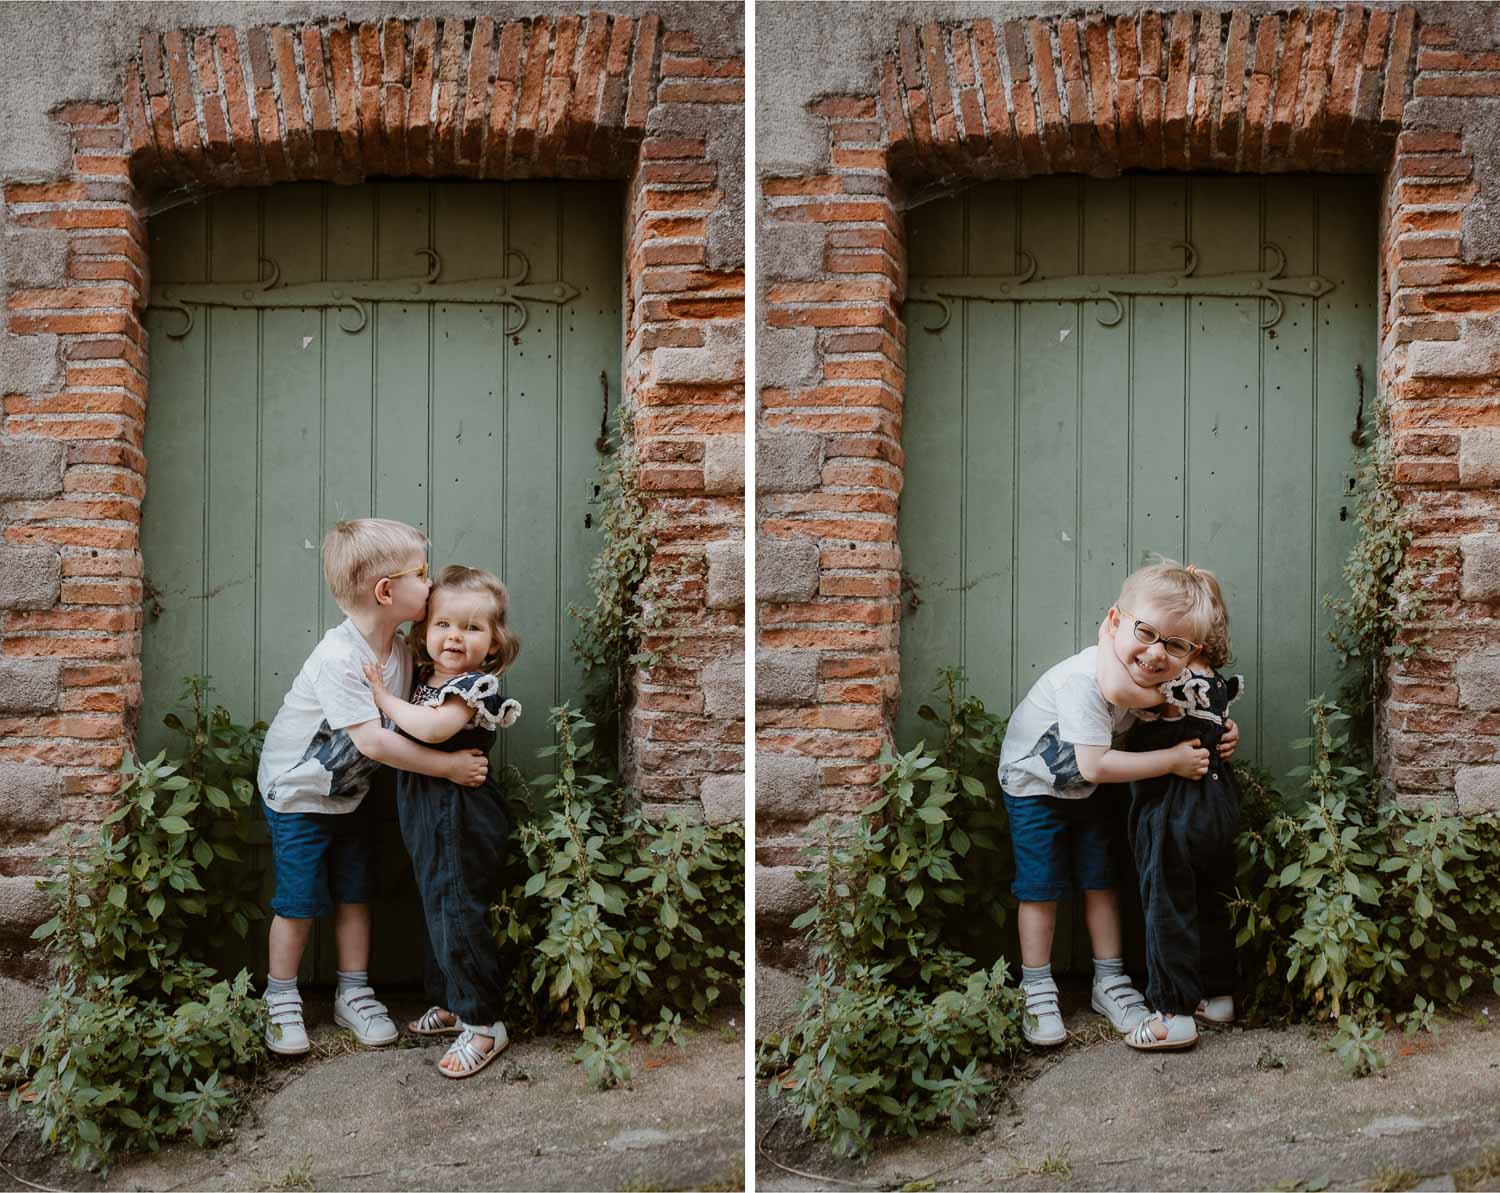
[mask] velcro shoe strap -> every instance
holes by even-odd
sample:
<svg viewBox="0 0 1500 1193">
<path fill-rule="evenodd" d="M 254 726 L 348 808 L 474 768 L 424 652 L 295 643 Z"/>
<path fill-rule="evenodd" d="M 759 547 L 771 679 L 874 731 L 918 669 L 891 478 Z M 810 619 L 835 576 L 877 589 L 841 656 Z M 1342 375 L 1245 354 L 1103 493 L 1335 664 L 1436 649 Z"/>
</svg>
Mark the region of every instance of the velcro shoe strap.
<svg viewBox="0 0 1500 1193">
<path fill-rule="evenodd" d="M 1129 978 L 1123 975 L 1115 975 L 1097 983 L 1096 987 L 1100 992 L 1105 994 L 1124 1009 L 1147 1005 L 1145 998 L 1140 992 L 1134 989 Z"/>
<path fill-rule="evenodd" d="M 1058 987 L 1051 980 L 1022 986 L 1025 996 L 1025 1008 L 1034 1014 L 1040 1011 L 1059 1012 Z"/>
</svg>

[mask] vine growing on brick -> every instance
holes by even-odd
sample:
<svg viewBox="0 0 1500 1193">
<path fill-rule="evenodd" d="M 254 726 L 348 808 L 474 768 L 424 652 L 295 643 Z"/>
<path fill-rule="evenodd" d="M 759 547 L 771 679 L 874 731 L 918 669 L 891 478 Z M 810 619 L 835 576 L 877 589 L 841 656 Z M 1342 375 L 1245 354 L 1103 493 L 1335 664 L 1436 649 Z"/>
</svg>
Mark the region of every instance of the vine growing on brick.
<svg viewBox="0 0 1500 1193">
<path fill-rule="evenodd" d="M 602 544 L 588 575 L 595 602 L 588 608 L 571 607 L 569 611 L 580 623 L 572 648 L 598 682 L 587 699 L 591 721 L 607 730 L 600 737 L 616 742 L 630 691 L 630 678 L 635 668 L 655 666 L 664 656 L 664 649 L 647 646 L 647 640 L 661 629 L 664 621 L 659 578 L 650 568 L 659 543 L 660 518 L 648 508 L 641 490 L 639 457 L 632 430 L 630 406 L 621 401 L 607 451 L 599 464 Z"/>
</svg>

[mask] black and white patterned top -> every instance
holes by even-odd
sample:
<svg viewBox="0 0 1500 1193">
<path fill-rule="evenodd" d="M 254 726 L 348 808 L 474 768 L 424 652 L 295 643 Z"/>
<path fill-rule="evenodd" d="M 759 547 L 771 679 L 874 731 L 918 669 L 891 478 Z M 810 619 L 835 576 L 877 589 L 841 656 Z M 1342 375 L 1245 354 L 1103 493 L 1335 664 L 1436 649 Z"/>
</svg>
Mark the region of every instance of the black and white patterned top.
<svg viewBox="0 0 1500 1193">
<path fill-rule="evenodd" d="M 434 687 L 422 679 L 415 685 L 411 698 L 412 705 L 439 707 L 450 695 L 458 695 L 474 711 L 462 729 L 481 729 L 493 732 L 499 728 L 510 727 L 519 719 L 523 708 L 516 699 L 501 699 L 499 678 L 486 672 L 469 672 Z"/>
</svg>

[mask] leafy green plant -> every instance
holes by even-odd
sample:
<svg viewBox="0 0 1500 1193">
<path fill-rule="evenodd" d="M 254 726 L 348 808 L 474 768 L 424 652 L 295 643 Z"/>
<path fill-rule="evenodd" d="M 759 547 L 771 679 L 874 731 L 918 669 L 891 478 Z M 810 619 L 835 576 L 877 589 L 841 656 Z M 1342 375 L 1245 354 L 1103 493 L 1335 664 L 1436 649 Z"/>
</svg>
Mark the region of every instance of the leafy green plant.
<svg viewBox="0 0 1500 1193">
<path fill-rule="evenodd" d="M 1357 663 L 1343 694 L 1343 703 L 1361 725 L 1368 721 L 1388 660 L 1409 658 L 1420 649 L 1429 620 L 1424 610 L 1433 595 L 1421 584 L 1431 562 L 1411 560 L 1409 552 L 1414 538 L 1395 488 L 1388 412 L 1382 402 L 1375 406 L 1380 432 L 1359 457 L 1355 479 L 1356 502 L 1355 519 L 1359 532 L 1342 569 L 1348 592 L 1343 597 L 1323 599 L 1333 618 L 1328 637 L 1344 663 Z"/>
<path fill-rule="evenodd" d="M 237 727 L 222 708 L 209 707 L 207 680 L 190 676 L 184 689 L 189 721 L 170 714 L 165 723 L 187 739 L 185 757 L 169 763 L 164 753 L 143 763 L 126 757 L 118 806 L 81 845 L 71 838 L 45 887 L 58 912 L 37 929 L 58 969 L 42 1005 L 38 1032 L 28 1047 L 7 1049 L 0 1070 L 13 1087 L 9 1104 L 35 1119 L 45 1140 L 79 1167 L 107 1168 L 121 1150 L 156 1150 L 164 1140 L 187 1136 L 202 1146 L 217 1136 L 240 1102 L 237 1079 L 263 1056 L 264 1011 L 244 970 L 232 981 L 215 981 L 215 971 L 191 953 L 198 947 L 211 947 L 229 931 L 243 937 L 261 910 L 250 899 L 238 845 L 244 842 L 254 791 L 251 781 L 264 726 Z"/>
<path fill-rule="evenodd" d="M 1331 1045 L 1352 1074 L 1365 1074 L 1383 1062 L 1375 1046 L 1389 1021 L 1413 1031 L 1430 1029 L 1436 1007 L 1456 1004 L 1480 981 L 1500 994 L 1500 823 L 1492 816 L 1462 819 L 1432 807 L 1416 812 L 1385 796 L 1375 776 L 1362 766 L 1343 728 L 1350 718 L 1333 705 L 1317 699 L 1309 704 L 1314 736 L 1298 744 L 1312 747 L 1312 763 L 1292 773 L 1305 781 L 1305 797 L 1291 804 L 1246 804 L 1246 826 L 1242 835 L 1239 886 L 1243 893 L 1231 905 L 1252 987 L 1252 1008 L 1279 1017 L 1333 1021 L 1338 1029 Z"/>
<path fill-rule="evenodd" d="M 596 1079 L 610 1085 L 627 1078 L 623 1041 L 633 1029 L 652 1030 L 657 1041 L 677 1038 L 683 1016 L 699 1019 L 740 990 L 743 978 L 744 850 L 742 826 L 689 824 L 680 816 L 661 823 L 647 819 L 629 791 L 603 775 L 589 772 L 594 743 L 581 735 L 593 726 L 576 710 L 565 704 L 551 711 L 558 743 L 540 752 L 554 760 L 556 771 L 535 781 L 543 796 L 540 808 L 527 809 L 519 819 L 517 837 L 522 874 L 494 910 L 494 926 L 511 979 L 510 1016 L 539 1027 L 565 1023 L 584 1034 L 578 1057 Z"/>
<path fill-rule="evenodd" d="M 962 692 L 962 673 L 950 668 L 938 677 L 946 702 L 942 713 L 924 706 L 922 716 L 938 726 L 939 749 L 929 756 L 923 743 L 901 755 L 885 750 L 881 793 L 851 825 L 825 822 L 823 846 L 808 855 L 822 864 L 800 876 L 814 888 L 814 905 L 793 922 L 812 942 L 815 972 L 789 1032 L 763 1041 L 759 1063 L 771 1077 L 770 1090 L 800 1111 L 803 1126 L 843 1154 L 861 1155 L 879 1135 L 912 1134 L 943 1121 L 960 1132 L 974 1127 L 995 1087 L 981 1066 L 1021 1047 L 1022 995 L 1010 984 L 1003 959 L 986 968 L 959 946 L 970 936 L 976 912 L 1003 923 L 1002 886 L 978 877 L 1001 869 L 999 797 L 991 785 L 1004 725 Z"/>
<path fill-rule="evenodd" d="M 614 731 L 606 735 L 611 742 L 617 739 L 621 712 L 629 704 L 631 675 L 637 667 L 652 667 L 661 661 L 664 653 L 646 642 L 663 627 L 661 580 L 650 568 L 659 543 L 660 520 L 647 506 L 640 485 L 640 463 L 633 436 L 630 406 L 619 404 L 609 449 L 599 463 L 602 546 L 590 568 L 588 582 L 595 599 L 590 608 L 570 607 L 569 612 L 580 624 L 572 646 L 575 655 L 599 681 L 586 706 L 594 721 Z"/>
</svg>

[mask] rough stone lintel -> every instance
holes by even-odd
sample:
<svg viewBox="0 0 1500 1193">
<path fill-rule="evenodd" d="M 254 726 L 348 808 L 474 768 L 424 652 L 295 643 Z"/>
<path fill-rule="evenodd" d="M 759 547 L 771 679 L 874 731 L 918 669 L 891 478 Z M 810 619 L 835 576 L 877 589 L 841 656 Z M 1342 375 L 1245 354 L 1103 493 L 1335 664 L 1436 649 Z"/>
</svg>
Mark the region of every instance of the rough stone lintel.
<svg viewBox="0 0 1500 1193">
<path fill-rule="evenodd" d="M 48 830 L 60 824 L 64 818 L 62 802 L 63 786 L 60 772 L 51 768 L 0 762 L 0 826 L 15 830 L 35 832 Z"/>
<path fill-rule="evenodd" d="M 49 497 L 63 492 L 63 471 L 66 455 L 65 445 L 57 440 L 0 440 L 0 499 Z"/>
<path fill-rule="evenodd" d="M 703 668 L 701 678 L 704 700 L 704 710 L 708 715 L 721 717 L 736 718 L 743 716 L 745 695 L 744 667 L 738 654 L 715 660 Z"/>
<path fill-rule="evenodd" d="M 821 485 L 824 449 L 822 436 L 814 434 L 777 434 L 763 433 L 757 436 L 756 487 L 759 493 L 783 493 L 812 491 Z"/>
<path fill-rule="evenodd" d="M 740 540 L 724 540 L 711 543 L 707 547 L 708 577 L 707 607 L 715 609 L 733 609 L 742 607 L 744 603 L 744 543 Z"/>
<path fill-rule="evenodd" d="M 0 712 L 24 712 L 56 708 L 61 684 L 61 662 L 56 659 L 23 659 L 0 658 Z"/>
<path fill-rule="evenodd" d="M 1500 428 L 1479 427 L 1463 429 L 1459 437 L 1459 474 L 1461 488 L 1500 488 Z"/>
<path fill-rule="evenodd" d="M 819 657 L 816 652 L 803 650 L 761 650 L 756 655 L 756 701 L 758 706 L 808 705 L 816 702 L 818 691 L 819 669 Z"/>
<path fill-rule="evenodd" d="M 704 447 L 703 486 L 705 494 L 720 495 L 733 495 L 743 493 L 745 488 L 745 436 L 717 435 L 706 440 Z"/>
<path fill-rule="evenodd" d="M 1500 534 L 1479 533 L 1461 536 L 1460 551 L 1462 559 L 1460 594 L 1463 601 L 1486 602 L 1500 600 Z"/>
<path fill-rule="evenodd" d="M 817 594 L 819 578 L 819 548 L 817 542 L 809 538 L 784 539 L 762 538 L 757 547 L 756 600 L 779 602 L 809 601 Z"/>
<path fill-rule="evenodd" d="M 47 547 L 25 546 L 2 546 L 0 550 L 0 608 L 15 609 L 47 609 L 56 604 L 60 590 L 61 559 L 59 553 Z"/>
<path fill-rule="evenodd" d="M 790 821 L 805 822 L 816 809 L 819 783 L 819 768 L 817 759 L 798 755 L 772 754 L 758 751 L 756 757 L 756 801 L 757 817 L 768 822 Z"/>
<path fill-rule="evenodd" d="M 744 773 L 708 775 L 704 778 L 700 790 L 705 821 L 712 826 L 744 820 L 746 806 Z"/>
<path fill-rule="evenodd" d="M 1500 811 L 1500 765 L 1480 765 L 1460 768 L 1456 773 L 1455 784 L 1459 812 L 1462 816 L 1470 817 L 1490 812 Z"/>
</svg>

